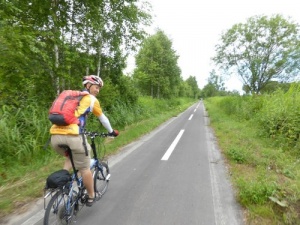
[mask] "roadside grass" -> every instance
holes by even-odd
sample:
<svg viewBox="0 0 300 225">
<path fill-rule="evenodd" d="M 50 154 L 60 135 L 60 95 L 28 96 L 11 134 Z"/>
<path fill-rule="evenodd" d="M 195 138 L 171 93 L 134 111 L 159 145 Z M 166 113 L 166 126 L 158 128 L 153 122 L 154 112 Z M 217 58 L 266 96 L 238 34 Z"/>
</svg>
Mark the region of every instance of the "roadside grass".
<svg viewBox="0 0 300 225">
<path fill-rule="evenodd" d="M 22 177 L 19 177 L 11 180 L 0 187 L 0 207 L 1 209 L 0 218 L 17 211 L 21 213 L 27 210 L 28 207 L 32 201 L 42 196 L 43 194 L 43 189 L 45 185 L 45 177 L 54 170 L 52 168 L 58 168 L 62 167 L 63 159 L 51 153 L 48 153 L 54 157 L 50 158 L 48 160 L 41 163 L 37 162 L 36 164 L 28 166 L 27 167 Z M 17 171 L 23 168 L 19 168 L 14 172 L 11 173 L 19 174 L 21 172 Z"/>
<path fill-rule="evenodd" d="M 248 225 L 292 224 L 300 224 L 300 164 L 299 155 L 280 148 L 273 145 L 274 139 L 262 136 L 257 124 L 250 120 L 242 120 L 223 111 L 214 100 L 209 99 L 205 101 L 205 106 L 210 119 L 210 125 L 213 129 L 220 149 L 223 154 L 230 171 L 231 181 L 236 191 L 236 198 L 244 208 L 246 223 Z"/>
<path fill-rule="evenodd" d="M 41 159 L 29 164 L 19 162 L 18 165 L 10 168 L 10 177 L 7 182 L 3 181 L 0 187 L 0 221 L 5 218 L 5 216 L 17 213 L 21 213 L 27 210 L 30 204 L 43 196 L 46 177 L 51 173 L 62 167 L 64 159 L 56 154 L 54 151 L 51 151 L 50 147 L 45 150 L 40 146 L 39 152 L 40 150 Z M 196 102 L 195 100 L 183 100 L 178 106 L 174 107 L 170 110 L 153 112 L 148 118 L 131 124 L 126 126 L 120 130 L 120 135 L 114 139 L 106 139 L 102 141 L 100 139 L 96 139 L 97 149 L 101 148 L 100 156 L 104 155 L 103 143 L 105 148 L 105 154 L 104 159 L 119 152 L 121 148 L 142 136 L 150 132 L 164 122 L 173 117 L 176 116 Z"/>
</svg>

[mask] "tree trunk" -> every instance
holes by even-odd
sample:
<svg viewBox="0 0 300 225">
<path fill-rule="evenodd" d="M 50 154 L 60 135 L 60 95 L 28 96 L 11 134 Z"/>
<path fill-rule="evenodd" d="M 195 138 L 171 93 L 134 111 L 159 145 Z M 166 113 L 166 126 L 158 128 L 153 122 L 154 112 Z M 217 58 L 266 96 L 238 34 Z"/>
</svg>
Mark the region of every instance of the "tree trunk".
<svg viewBox="0 0 300 225">
<path fill-rule="evenodd" d="M 99 44 L 98 49 L 98 57 L 97 72 L 97 76 L 100 76 L 101 70 L 101 57 L 102 47 L 102 43 L 101 36 L 98 41 Z"/>
<path fill-rule="evenodd" d="M 89 34 L 88 23 L 86 20 L 85 25 L 86 26 L 85 29 L 86 27 L 85 38 L 86 50 L 86 54 L 89 55 L 89 37 L 88 39 Z M 89 65 L 87 65 L 86 68 L 86 75 L 89 75 Z"/>
<path fill-rule="evenodd" d="M 154 98 L 153 87 L 152 81 L 151 83 L 151 97 Z"/>
<path fill-rule="evenodd" d="M 52 31 L 55 36 L 57 33 L 57 26 L 56 28 L 57 20 L 57 16 L 56 12 L 57 6 L 58 3 L 54 0 L 53 0 L 51 4 L 53 10 L 52 13 L 53 25 L 54 23 L 53 29 Z M 58 46 L 55 41 L 54 44 L 54 70 L 57 72 L 59 65 L 59 50 Z M 52 73 L 54 74 L 52 75 L 55 79 L 55 81 L 57 93 L 58 94 L 60 93 L 59 78 L 57 75 L 57 74 Z M 56 38 L 58 37 L 53 37 Z"/>
</svg>

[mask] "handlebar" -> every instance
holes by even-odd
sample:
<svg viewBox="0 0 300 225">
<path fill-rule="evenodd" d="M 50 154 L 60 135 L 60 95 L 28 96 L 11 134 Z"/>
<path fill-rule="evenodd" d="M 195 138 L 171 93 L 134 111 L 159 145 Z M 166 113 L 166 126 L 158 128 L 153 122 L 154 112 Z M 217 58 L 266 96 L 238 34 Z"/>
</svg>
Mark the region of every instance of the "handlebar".
<svg viewBox="0 0 300 225">
<path fill-rule="evenodd" d="M 115 136 L 108 134 L 110 133 L 103 133 L 105 132 L 100 133 L 96 132 L 84 131 L 84 134 L 92 138 L 95 138 L 97 136 L 105 138 L 106 137 L 113 137 Z"/>
</svg>

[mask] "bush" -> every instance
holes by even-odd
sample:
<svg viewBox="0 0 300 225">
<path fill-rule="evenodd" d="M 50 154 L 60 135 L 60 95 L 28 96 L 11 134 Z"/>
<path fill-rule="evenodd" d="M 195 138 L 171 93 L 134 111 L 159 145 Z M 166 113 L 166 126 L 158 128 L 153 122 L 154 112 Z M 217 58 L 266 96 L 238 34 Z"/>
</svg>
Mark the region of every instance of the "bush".
<svg viewBox="0 0 300 225">
<path fill-rule="evenodd" d="M 280 89 L 271 94 L 250 96 L 236 96 L 216 97 L 207 99 L 207 101 L 211 101 L 222 111 L 238 120 L 245 120 L 250 121 L 256 124 L 260 127 L 260 134 L 270 138 L 274 139 L 274 143 L 286 148 L 293 148 L 299 151 L 300 147 L 300 83 L 291 86 L 288 92 L 285 92 Z"/>
<path fill-rule="evenodd" d="M 300 84 L 296 85 L 292 85 L 288 92 L 284 93 L 283 91 L 279 90 L 272 94 L 264 97 L 264 104 L 262 109 L 257 116 L 257 120 L 259 124 L 266 134 L 266 135 L 275 140 L 278 145 L 289 147 L 296 147 L 299 151 L 300 119 Z"/>
<path fill-rule="evenodd" d="M 237 185 L 239 189 L 239 198 L 241 202 L 243 205 L 254 204 L 263 204 L 267 201 L 268 201 L 271 196 L 276 192 L 278 188 L 276 183 L 274 182 L 266 182 L 265 177 L 264 179 L 260 178 L 257 179 L 259 180 L 246 180 L 242 178 L 238 178 Z"/>
<path fill-rule="evenodd" d="M 47 118 L 47 111 L 39 109 L 37 105 L 27 106 L 27 109 L 17 109 L 2 107 L 0 114 L 1 115 L 0 128 L 2 134 L 0 137 L 0 176 L 4 179 L 0 179 L 3 183 L 6 179 L 10 179 L 11 175 L 16 170 L 11 170 L 11 168 L 23 168 L 23 166 L 37 164 L 37 161 L 43 161 L 44 157 L 44 152 L 43 147 L 46 143 L 49 137 L 49 132 L 50 124 Z M 17 173 L 19 177 L 23 175 Z M 29 166 L 28 169 L 32 169 Z"/>
</svg>

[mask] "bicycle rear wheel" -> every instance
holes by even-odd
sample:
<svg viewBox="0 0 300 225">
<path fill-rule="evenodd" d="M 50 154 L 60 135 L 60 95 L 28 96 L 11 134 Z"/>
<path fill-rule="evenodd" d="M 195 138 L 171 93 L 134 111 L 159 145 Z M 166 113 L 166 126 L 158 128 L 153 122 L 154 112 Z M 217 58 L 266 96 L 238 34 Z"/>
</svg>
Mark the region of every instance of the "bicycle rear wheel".
<svg viewBox="0 0 300 225">
<path fill-rule="evenodd" d="M 96 167 L 93 173 L 94 183 L 94 187 L 96 196 L 96 200 L 99 200 L 106 191 L 108 187 L 109 177 L 110 177 L 108 164 L 103 162 L 98 162 L 103 166 L 100 166 L 100 168 Z"/>
<path fill-rule="evenodd" d="M 48 204 L 45 212 L 44 219 L 44 225 L 67 225 L 72 223 L 74 218 L 73 216 L 74 210 L 74 201 L 73 203 L 74 198 L 72 196 L 72 200 L 68 202 L 68 195 L 62 192 L 63 191 L 58 191 L 51 199 Z"/>
</svg>

